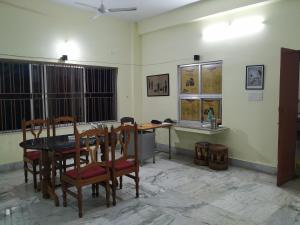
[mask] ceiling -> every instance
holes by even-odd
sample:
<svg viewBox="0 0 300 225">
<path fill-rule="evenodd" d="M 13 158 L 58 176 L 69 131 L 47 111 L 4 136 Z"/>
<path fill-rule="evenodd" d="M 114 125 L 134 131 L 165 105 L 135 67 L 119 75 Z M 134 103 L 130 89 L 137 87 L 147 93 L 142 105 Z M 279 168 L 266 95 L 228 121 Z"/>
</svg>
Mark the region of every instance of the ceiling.
<svg viewBox="0 0 300 225">
<path fill-rule="evenodd" d="M 106 8 L 118 8 L 133 7 L 137 7 L 137 11 L 128 12 L 124 12 L 106 13 L 105 16 L 110 16 L 117 17 L 124 20 L 135 21 L 140 21 L 147 18 L 159 15 L 164 13 L 184 6 L 201 0 L 102 0 Z M 77 4 L 75 2 L 80 2 L 91 5 L 95 7 L 99 7 L 101 3 L 101 0 L 50 0 L 60 4 L 64 4 L 73 7 L 79 8 L 79 9 L 92 11 L 94 10 Z"/>
</svg>

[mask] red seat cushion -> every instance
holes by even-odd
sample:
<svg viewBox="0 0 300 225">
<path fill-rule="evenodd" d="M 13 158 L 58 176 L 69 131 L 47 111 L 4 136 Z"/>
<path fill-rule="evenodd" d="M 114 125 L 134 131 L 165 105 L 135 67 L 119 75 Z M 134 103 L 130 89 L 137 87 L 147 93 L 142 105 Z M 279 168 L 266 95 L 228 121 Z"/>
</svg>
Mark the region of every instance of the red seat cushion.
<svg viewBox="0 0 300 225">
<path fill-rule="evenodd" d="M 135 162 L 132 160 L 118 160 L 120 161 L 115 161 L 115 169 L 119 171 L 120 170 L 129 169 L 127 168 L 133 167 L 135 166 Z M 110 168 L 112 166 L 112 162 L 110 161 L 109 160 L 109 164 Z"/>
<path fill-rule="evenodd" d="M 27 153 L 26 151 L 25 157 L 33 161 L 36 160 L 38 160 L 40 156 L 40 151 L 28 151 Z"/>
<path fill-rule="evenodd" d="M 95 166 L 87 169 L 82 172 L 81 173 L 81 179 L 86 179 L 105 174 L 106 172 L 105 168 L 103 168 L 99 166 Z M 76 178 L 78 174 L 76 169 L 74 169 L 66 172 L 66 175 L 70 177 L 75 179 Z"/>
</svg>

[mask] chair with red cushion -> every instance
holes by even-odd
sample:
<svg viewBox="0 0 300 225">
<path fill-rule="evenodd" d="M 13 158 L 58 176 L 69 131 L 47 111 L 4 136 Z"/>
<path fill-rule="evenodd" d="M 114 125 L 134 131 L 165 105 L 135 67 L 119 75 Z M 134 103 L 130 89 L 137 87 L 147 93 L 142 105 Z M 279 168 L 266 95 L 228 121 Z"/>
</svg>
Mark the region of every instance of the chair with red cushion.
<svg viewBox="0 0 300 225">
<path fill-rule="evenodd" d="M 99 193 L 99 185 L 100 183 L 104 185 L 106 190 L 106 203 L 108 208 L 109 206 L 110 188 L 109 184 L 110 178 L 110 174 L 108 164 L 108 158 L 109 160 L 108 151 L 108 132 L 107 128 L 101 130 L 99 129 L 93 129 L 85 131 L 79 134 L 78 132 L 75 133 L 76 147 L 76 153 L 75 168 L 64 173 L 61 179 L 63 195 L 63 204 L 65 208 L 67 205 L 67 193 L 74 197 L 78 199 L 79 217 L 82 217 L 82 187 L 88 185 L 92 185 L 93 195 L 96 188 L 96 195 L 100 194 Z M 80 153 L 82 148 L 82 144 L 86 145 L 84 148 L 89 152 L 90 160 L 88 164 L 83 166 L 80 162 Z M 104 155 L 103 161 L 99 162 L 97 159 L 97 152 L 100 148 L 100 143 L 104 143 L 102 146 L 103 155 Z M 77 192 L 71 191 L 69 188 L 74 186 L 77 190 Z"/>
<path fill-rule="evenodd" d="M 56 152 L 55 156 L 58 163 L 59 170 L 60 174 L 60 178 L 62 176 L 62 172 L 63 170 L 65 174 L 67 168 L 70 167 L 74 166 L 75 162 L 75 158 L 76 150 L 75 148 L 70 148 L 72 149 L 67 149 L 63 151 Z M 73 128 L 73 133 L 74 135 L 77 128 L 76 127 L 76 118 L 71 116 L 64 116 L 62 117 L 54 118 L 52 122 L 52 126 L 53 136 L 56 136 L 56 128 L 60 126 L 64 126 L 67 124 L 72 124 Z M 84 149 L 82 149 L 79 154 L 85 158 L 81 158 L 81 163 L 88 163 L 88 157 L 89 153 Z M 67 159 L 74 159 L 74 162 L 67 164 Z"/>
<path fill-rule="evenodd" d="M 41 152 L 33 149 L 25 149 L 24 147 L 23 152 L 24 171 L 25 181 L 27 184 L 28 180 L 28 172 L 32 173 L 33 175 L 34 188 L 37 190 L 37 175 L 40 174 L 40 162 L 39 164 Z M 50 134 L 49 127 L 49 120 L 37 119 L 35 120 L 30 120 L 28 121 L 22 120 L 22 125 L 23 141 L 33 138 L 33 139 L 38 138 L 43 134 L 45 133 L 44 130 L 46 130 L 46 134 L 48 138 Z M 31 164 L 31 168 L 27 166 Z M 37 170 L 37 167 L 39 167 L 39 170 Z"/>
<path fill-rule="evenodd" d="M 136 198 L 140 197 L 139 196 L 139 167 L 137 139 L 138 139 L 137 126 L 135 123 L 134 126 L 130 125 L 122 125 L 117 128 L 112 127 L 110 135 L 111 139 L 111 151 L 112 159 L 109 164 L 111 172 L 112 187 L 113 205 L 117 204 L 116 203 L 116 194 L 117 178 L 119 177 L 126 176 L 130 178 L 134 179 L 135 183 L 136 191 Z M 128 148 L 130 141 L 134 141 L 134 155 L 128 155 Z M 116 160 L 116 154 L 115 154 L 117 146 L 120 146 L 121 150 L 121 155 Z M 120 180 L 120 189 L 122 185 L 122 180 Z"/>
</svg>

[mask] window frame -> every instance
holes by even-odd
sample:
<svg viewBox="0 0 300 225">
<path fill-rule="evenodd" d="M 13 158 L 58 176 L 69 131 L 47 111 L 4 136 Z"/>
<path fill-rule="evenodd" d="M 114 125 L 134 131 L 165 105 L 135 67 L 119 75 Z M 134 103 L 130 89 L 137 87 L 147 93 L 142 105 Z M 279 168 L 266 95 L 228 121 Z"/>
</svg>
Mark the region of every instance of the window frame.
<svg viewBox="0 0 300 225">
<path fill-rule="evenodd" d="M 178 115 L 177 120 L 181 123 L 201 125 L 209 122 L 201 119 L 205 116 L 203 116 L 203 100 L 219 100 L 219 114 L 222 119 L 222 111 L 223 89 L 223 62 L 222 60 L 218 60 L 216 61 L 212 61 L 195 63 L 178 65 L 177 67 L 178 81 L 178 111 L 177 109 Z M 202 94 L 202 66 L 205 65 L 210 65 L 213 64 L 220 64 L 221 66 L 222 71 L 221 78 L 221 83 L 222 87 L 221 90 L 221 94 Z M 196 94 L 191 94 L 181 93 L 181 86 L 182 72 L 181 68 L 187 67 L 191 67 L 192 66 L 197 66 L 198 68 L 198 93 Z M 181 119 L 182 115 L 181 108 L 181 100 L 190 100 L 200 100 L 200 106 L 201 104 L 200 112 L 200 116 L 199 120 L 183 120 Z"/>
<path fill-rule="evenodd" d="M 49 62 L 33 61 L 29 61 L 13 59 L 6 59 L 0 58 L 0 63 L 17 64 L 27 64 L 29 71 L 29 86 L 30 96 L 29 100 L 30 106 L 29 105 L 30 113 L 30 119 L 35 119 L 35 105 L 34 101 L 35 101 L 34 95 L 36 94 L 33 89 L 34 82 L 33 79 L 33 66 L 39 66 L 38 69 L 40 69 L 41 89 L 42 87 L 41 99 L 42 103 L 41 107 L 42 119 L 48 118 L 49 111 L 48 110 L 47 79 L 47 75 L 46 70 L 47 66 L 79 67 L 83 69 L 82 77 L 83 85 L 81 92 L 81 96 L 83 97 L 83 101 L 82 105 L 83 109 L 83 121 L 77 123 L 82 124 L 87 124 L 99 122 L 110 122 L 117 121 L 118 115 L 118 111 L 117 102 L 118 98 L 117 93 L 117 87 L 118 67 L 112 67 L 92 65 L 68 64 L 57 63 Z M 111 89 L 112 87 L 111 96 L 111 109 L 113 112 L 113 119 L 111 120 L 95 121 L 87 122 L 87 102 L 86 73 L 86 69 L 93 68 L 106 70 L 110 70 L 111 74 Z M 5 133 L 18 132 L 22 129 L 11 129 L 7 130 L 0 130 L 0 134 Z M 0 121 L 1 123 L 4 121 Z"/>
</svg>

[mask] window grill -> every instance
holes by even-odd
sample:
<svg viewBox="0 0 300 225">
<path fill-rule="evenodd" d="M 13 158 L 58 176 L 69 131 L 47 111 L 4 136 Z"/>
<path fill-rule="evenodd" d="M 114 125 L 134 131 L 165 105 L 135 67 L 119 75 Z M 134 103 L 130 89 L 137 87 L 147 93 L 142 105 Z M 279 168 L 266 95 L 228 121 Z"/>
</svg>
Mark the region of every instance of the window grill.
<svg viewBox="0 0 300 225">
<path fill-rule="evenodd" d="M 116 69 L 112 69 L 91 67 L 92 68 L 86 68 L 86 108 L 87 122 L 97 121 L 114 120 L 116 119 Z"/>
<path fill-rule="evenodd" d="M 30 90 L 30 86 L 29 65 L 22 63 L 16 63 L 0 62 L 0 120 L 1 118 L 0 127 L 0 131 L 12 130 L 21 129 L 21 120 L 25 119 L 29 120 L 31 118 L 30 101 L 31 95 Z"/>
<path fill-rule="evenodd" d="M 61 116 L 76 116 L 78 122 L 85 122 L 84 111 L 83 96 L 82 94 L 84 90 L 83 87 L 84 86 L 83 79 L 84 69 L 83 67 L 64 65 L 65 66 L 50 65 L 46 65 L 46 96 L 47 100 L 46 102 L 48 110 L 48 117 L 53 118 Z"/>
<path fill-rule="evenodd" d="M 102 67 L 43 63 L 30 63 L 18 61 L 4 60 L 0 60 L 0 132 L 16 130 L 21 129 L 21 119 L 27 120 L 41 118 L 51 118 L 69 115 L 76 116 L 78 122 L 90 122 L 110 120 L 116 120 L 117 115 L 116 96 L 116 87 L 117 69 Z"/>
</svg>

